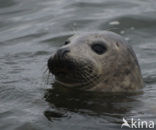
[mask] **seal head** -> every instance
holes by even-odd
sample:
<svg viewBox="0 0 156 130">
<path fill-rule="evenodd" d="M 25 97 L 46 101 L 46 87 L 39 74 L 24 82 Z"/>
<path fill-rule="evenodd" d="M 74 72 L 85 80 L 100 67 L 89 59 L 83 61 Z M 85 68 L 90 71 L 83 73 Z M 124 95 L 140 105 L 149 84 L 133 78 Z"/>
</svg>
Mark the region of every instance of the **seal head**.
<svg viewBox="0 0 156 130">
<path fill-rule="evenodd" d="M 71 37 L 65 41 L 65 44 L 52 54 L 48 61 L 48 67 L 50 72 L 55 75 L 56 82 L 68 87 L 77 88 L 90 91 L 107 92 L 127 92 L 137 90 L 144 86 L 142 77 L 139 65 L 135 54 L 133 50 L 121 36 L 112 32 L 106 31 L 90 33 L 83 33 L 77 34 Z"/>
</svg>

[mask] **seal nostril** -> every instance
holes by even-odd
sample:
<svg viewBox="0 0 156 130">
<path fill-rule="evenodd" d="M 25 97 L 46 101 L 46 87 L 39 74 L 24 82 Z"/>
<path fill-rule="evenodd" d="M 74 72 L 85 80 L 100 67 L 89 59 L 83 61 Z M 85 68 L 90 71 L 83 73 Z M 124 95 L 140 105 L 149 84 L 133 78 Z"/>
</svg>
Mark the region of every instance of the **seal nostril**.
<svg viewBox="0 0 156 130">
<path fill-rule="evenodd" d="M 64 57 L 66 53 L 67 54 L 69 52 L 70 52 L 69 48 L 61 48 L 63 49 L 59 49 L 57 52 L 57 55 L 61 57 Z"/>
</svg>

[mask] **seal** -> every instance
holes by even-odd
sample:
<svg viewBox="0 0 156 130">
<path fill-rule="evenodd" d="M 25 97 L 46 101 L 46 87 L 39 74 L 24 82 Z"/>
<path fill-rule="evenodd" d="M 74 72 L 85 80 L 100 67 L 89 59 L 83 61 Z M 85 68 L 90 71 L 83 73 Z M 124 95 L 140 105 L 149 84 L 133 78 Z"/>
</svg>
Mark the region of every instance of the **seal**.
<svg viewBox="0 0 156 130">
<path fill-rule="evenodd" d="M 52 55 L 49 59 L 47 64 L 50 72 L 55 75 L 55 81 L 60 84 L 66 87 L 77 88 L 83 90 L 101 92 L 133 92 L 139 90 L 144 86 L 143 80 L 137 58 L 133 50 L 124 39 L 119 35 L 113 32 L 107 31 L 103 31 L 101 32 L 85 32 L 73 35 L 65 41 L 64 45 L 57 50 Z"/>
</svg>

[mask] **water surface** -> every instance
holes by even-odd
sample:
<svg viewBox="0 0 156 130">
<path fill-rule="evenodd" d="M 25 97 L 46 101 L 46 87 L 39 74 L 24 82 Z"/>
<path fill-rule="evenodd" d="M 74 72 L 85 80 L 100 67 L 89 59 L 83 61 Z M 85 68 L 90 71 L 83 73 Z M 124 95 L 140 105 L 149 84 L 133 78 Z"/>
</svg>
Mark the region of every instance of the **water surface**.
<svg viewBox="0 0 156 130">
<path fill-rule="evenodd" d="M 132 118 L 144 120 L 148 121 L 152 120 L 156 122 L 156 52 L 156 0 L 95 0 L 43 0 L 1 0 L 0 3 L 0 129 L 3 130 L 60 130 L 101 130 L 108 129 L 112 130 L 121 129 L 122 118 L 124 117 L 129 120 Z M 46 80 L 48 73 L 45 73 L 46 69 L 47 60 L 53 51 L 63 44 L 65 39 L 76 32 L 87 31 L 100 31 L 103 30 L 110 30 L 122 35 L 134 49 L 138 58 L 141 67 L 145 85 L 144 92 L 140 94 L 126 95 L 121 95 L 82 93 L 75 91 L 70 91 L 54 88 L 55 84 L 51 85 L 53 79 L 49 78 L 48 84 Z"/>
</svg>

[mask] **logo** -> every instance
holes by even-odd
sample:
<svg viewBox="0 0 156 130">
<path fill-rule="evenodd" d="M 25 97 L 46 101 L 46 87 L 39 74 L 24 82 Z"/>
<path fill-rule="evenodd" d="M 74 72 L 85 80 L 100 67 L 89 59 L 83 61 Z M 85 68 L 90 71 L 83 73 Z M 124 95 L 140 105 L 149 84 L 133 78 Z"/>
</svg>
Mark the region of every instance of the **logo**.
<svg viewBox="0 0 156 130">
<path fill-rule="evenodd" d="M 122 123 L 121 128 L 125 126 L 130 128 L 130 126 L 127 121 L 127 119 L 126 121 L 124 117 L 123 120 L 123 125 Z"/>
<path fill-rule="evenodd" d="M 134 118 L 130 118 L 132 119 L 128 121 L 124 118 L 123 117 L 123 122 L 121 126 L 121 128 L 125 127 L 132 128 L 154 128 L 155 124 L 154 125 L 154 121 L 145 121 L 140 119 L 134 120 Z"/>
</svg>

